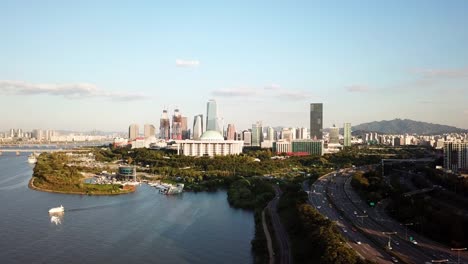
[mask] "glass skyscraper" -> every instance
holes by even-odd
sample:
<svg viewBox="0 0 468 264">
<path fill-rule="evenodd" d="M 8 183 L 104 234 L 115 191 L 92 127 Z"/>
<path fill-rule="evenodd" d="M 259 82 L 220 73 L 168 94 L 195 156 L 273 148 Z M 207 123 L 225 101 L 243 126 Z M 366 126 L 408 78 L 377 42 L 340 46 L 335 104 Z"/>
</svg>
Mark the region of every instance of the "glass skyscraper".
<svg viewBox="0 0 468 264">
<path fill-rule="evenodd" d="M 344 126 L 344 147 L 350 147 L 351 145 L 351 123 L 345 123 Z"/>
<path fill-rule="evenodd" d="M 322 139 L 323 121 L 323 104 L 321 103 L 311 103 L 310 106 L 310 138 L 313 139 Z"/>
<path fill-rule="evenodd" d="M 209 100 L 207 104 L 207 108 L 206 127 L 206 131 L 210 131 L 209 130 L 222 132 L 220 126 L 219 127 L 219 122 L 217 108 L 217 104 L 215 100 Z"/>
</svg>

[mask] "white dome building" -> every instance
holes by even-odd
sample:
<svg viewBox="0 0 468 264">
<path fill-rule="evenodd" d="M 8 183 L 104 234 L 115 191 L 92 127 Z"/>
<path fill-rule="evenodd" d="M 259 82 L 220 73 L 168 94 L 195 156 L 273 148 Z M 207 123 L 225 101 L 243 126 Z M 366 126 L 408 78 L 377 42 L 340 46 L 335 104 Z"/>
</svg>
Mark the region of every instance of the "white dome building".
<svg viewBox="0 0 468 264">
<path fill-rule="evenodd" d="M 176 142 L 178 145 L 178 153 L 188 156 L 214 156 L 219 155 L 223 156 L 228 155 L 236 155 L 241 153 L 243 148 L 243 141 L 229 140 L 224 140 L 224 138 L 219 131 L 209 130 L 204 132 L 201 136 L 199 140 L 177 140 Z"/>
<path fill-rule="evenodd" d="M 200 138 L 200 141 L 224 141 L 224 137 L 222 136 L 220 132 L 212 130 L 208 130 L 203 133 Z"/>
</svg>

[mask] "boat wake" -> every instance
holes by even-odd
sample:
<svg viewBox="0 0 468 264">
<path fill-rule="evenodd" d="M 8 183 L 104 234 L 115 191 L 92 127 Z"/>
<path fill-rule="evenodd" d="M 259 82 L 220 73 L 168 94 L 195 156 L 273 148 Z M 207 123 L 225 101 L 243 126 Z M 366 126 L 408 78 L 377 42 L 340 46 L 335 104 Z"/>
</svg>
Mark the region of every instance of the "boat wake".
<svg viewBox="0 0 468 264">
<path fill-rule="evenodd" d="M 113 207 L 118 206 L 124 204 L 137 202 L 144 199 L 136 199 L 134 200 L 126 201 L 117 203 L 113 203 L 101 205 L 87 207 L 77 208 L 68 209 L 64 210 L 67 212 L 74 212 L 91 210 L 95 210 L 105 208 Z"/>
</svg>

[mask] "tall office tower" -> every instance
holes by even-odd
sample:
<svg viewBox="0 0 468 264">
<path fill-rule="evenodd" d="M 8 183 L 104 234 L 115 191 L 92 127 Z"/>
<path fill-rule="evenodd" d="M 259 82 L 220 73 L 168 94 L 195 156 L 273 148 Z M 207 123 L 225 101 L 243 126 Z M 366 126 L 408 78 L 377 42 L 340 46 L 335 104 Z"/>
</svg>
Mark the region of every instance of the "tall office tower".
<svg viewBox="0 0 468 264">
<path fill-rule="evenodd" d="M 136 139 L 139 135 L 139 126 L 136 124 L 131 124 L 129 127 L 129 139 L 132 140 Z"/>
<path fill-rule="evenodd" d="M 46 140 L 49 141 L 55 136 L 55 131 L 53 130 L 47 130 L 45 131 L 45 135 L 44 135 Z"/>
<path fill-rule="evenodd" d="M 183 116 L 182 117 L 182 121 L 181 125 L 182 131 L 182 138 L 183 140 L 188 139 L 190 139 L 190 129 L 188 127 L 187 121 L 187 117 Z"/>
<path fill-rule="evenodd" d="M 344 147 L 350 147 L 351 145 L 351 123 L 344 123 Z"/>
<path fill-rule="evenodd" d="M 193 131 L 193 139 L 195 140 L 199 140 L 204 131 L 203 130 L 203 115 L 201 114 L 194 116 Z"/>
<path fill-rule="evenodd" d="M 267 129 L 267 133 L 266 140 L 270 141 L 274 141 L 275 139 L 275 131 L 270 125 Z"/>
<path fill-rule="evenodd" d="M 308 137 L 308 133 L 307 128 L 302 127 L 301 129 L 300 127 L 300 133 L 301 137 L 298 139 L 307 139 Z"/>
<path fill-rule="evenodd" d="M 150 124 L 145 124 L 144 127 L 144 137 L 146 138 L 150 137 L 155 136 L 156 132 L 156 129 L 154 125 Z"/>
<path fill-rule="evenodd" d="M 42 130 L 38 129 L 34 129 L 32 133 L 32 137 L 39 141 L 42 140 L 43 135 Z"/>
<path fill-rule="evenodd" d="M 209 100 L 207 104 L 207 109 L 206 126 L 206 130 L 209 131 L 209 130 L 218 131 L 222 132 L 220 127 L 219 126 L 219 121 L 217 108 L 217 104 L 215 100 Z"/>
<path fill-rule="evenodd" d="M 163 112 L 160 119 L 160 129 L 159 138 L 162 139 L 169 140 L 170 138 L 170 121 L 169 116 L 167 112 L 167 110 L 163 110 Z"/>
<path fill-rule="evenodd" d="M 18 138 L 22 138 L 23 137 L 23 133 L 22 129 L 18 129 L 17 131 L 17 135 L 16 135 Z"/>
<path fill-rule="evenodd" d="M 257 121 L 255 125 L 254 123 L 252 126 L 251 142 L 252 142 L 251 146 L 256 147 L 260 147 L 263 140 L 263 134 L 262 123 L 261 121 Z"/>
<path fill-rule="evenodd" d="M 311 103 L 310 106 L 310 138 L 313 139 L 321 139 L 323 138 L 322 134 L 323 126 L 323 104 L 321 103 Z"/>
<path fill-rule="evenodd" d="M 244 146 L 251 146 L 252 144 L 252 132 L 248 131 L 249 130 L 244 130 L 242 134 L 243 134 L 244 144 Z"/>
<path fill-rule="evenodd" d="M 283 128 L 283 130 L 281 132 L 281 139 L 285 141 L 289 141 L 289 142 L 293 140 L 294 138 L 292 134 L 292 132 L 290 128 Z"/>
<path fill-rule="evenodd" d="M 339 128 L 334 125 L 329 130 L 329 143 L 334 144 L 339 144 Z"/>
<path fill-rule="evenodd" d="M 179 140 L 183 139 L 182 138 L 182 117 L 178 109 L 176 109 L 175 108 L 174 113 L 172 120 L 172 139 Z"/>
<path fill-rule="evenodd" d="M 228 124 L 227 130 L 227 134 L 226 136 L 227 140 L 236 140 L 236 130 L 234 124 Z"/>
<path fill-rule="evenodd" d="M 450 170 L 455 173 L 462 171 L 468 171 L 468 142 L 444 142 L 444 167 L 446 170 Z"/>
<path fill-rule="evenodd" d="M 13 138 L 14 136 L 15 138 L 15 130 L 14 129 L 10 129 L 9 137 Z"/>
</svg>

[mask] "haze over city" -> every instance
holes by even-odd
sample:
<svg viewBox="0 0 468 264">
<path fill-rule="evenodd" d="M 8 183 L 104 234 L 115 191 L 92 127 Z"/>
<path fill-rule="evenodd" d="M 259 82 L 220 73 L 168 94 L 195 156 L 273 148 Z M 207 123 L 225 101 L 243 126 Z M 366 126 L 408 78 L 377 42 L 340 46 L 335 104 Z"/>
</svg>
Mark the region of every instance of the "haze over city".
<svg viewBox="0 0 468 264">
<path fill-rule="evenodd" d="M 0 110 L 3 114 L 0 123 L 0 131 L 10 128 L 125 131 L 130 123 L 157 123 L 164 108 L 172 112 L 176 107 L 192 121 L 193 116 L 206 113 L 205 104 L 211 98 L 219 103 L 219 113 L 227 123 L 234 123 L 238 129 L 248 128 L 259 119 L 271 126 L 309 127 L 309 103 L 324 102 L 324 127 L 347 122 L 354 124 L 387 119 L 404 118 L 468 128 L 468 60 L 467 1 L 396 1 L 388 2 L 362 1 L 356 3 L 337 1 L 304 1 L 289 3 L 238 1 L 234 3 L 208 2 L 163 3 L 151 1 L 125 4 L 112 1 L 64 3 L 58 1 L 30 2 L 27 7 L 19 1 L 0 1 L 2 13 L 0 52 Z"/>
</svg>

